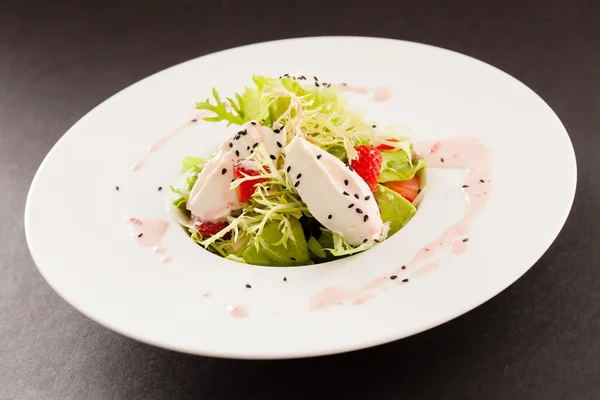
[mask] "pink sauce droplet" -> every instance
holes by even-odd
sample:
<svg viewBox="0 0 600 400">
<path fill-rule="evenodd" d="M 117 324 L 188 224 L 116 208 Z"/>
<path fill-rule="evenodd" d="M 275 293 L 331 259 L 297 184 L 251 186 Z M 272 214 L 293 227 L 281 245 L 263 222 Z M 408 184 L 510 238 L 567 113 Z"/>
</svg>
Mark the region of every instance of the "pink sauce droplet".
<svg viewBox="0 0 600 400">
<path fill-rule="evenodd" d="M 459 255 L 463 253 L 466 250 L 468 243 L 461 240 L 458 240 L 453 242 L 450 249 L 451 253 L 455 255 Z"/>
<path fill-rule="evenodd" d="M 228 312 L 230 316 L 239 318 L 243 318 L 248 317 L 250 313 L 248 307 L 238 304 L 232 305 L 234 304 L 229 304 L 231 305 L 226 305 L 226 311 Z"/>
<path fill-rule="evenodd" d="M 131 217 L 128 220 L 129 231 L 132 236 L 140 246 L 149 247 L 159 247 L 160 242 L 167 230 L 169 225 L 169 222 L 165 220 L 151 219 L 143 219 Z"/>
<path fill-rule="evenodd" d="M 416 272 L 412 274 L 413 279 L 414 278 L 426 275 L 436 270 L 437 269 L 441 266 L 441 262 L 439 261 L 432 261 L 425 264 L 419 268 Z"/>
<path fill-rule="evenodd" d="M 391 88 L 387 87 L 377 87 L 372 91 L 371 95 L 372 99 L 376 102 L 385 102 L 389 100 L 390 100 L 393 95 L 393 91 Z"/>
<path fill-rule="evenodd" d="M 207 291 L 202 291 L 200 294 L 204 297 L 209 297 L 213 294 L 211 292 Z"/>
<path fill-rule="evenodd" d="M 193 118 L 189 120 L 168 134 L 159 138 L 147 148 L 145 155 L 141 157 L 138 161 L 131 166 L 131 170 L 134 172 L 138 171 L 142 167 L 145 158 L 147 154 L 154 152 L 158 150 L 164 145 L 169 142 L 186 129 L 200 120 L 206 117 L 210 116 L 214 114 L 210 111 L 206 110 L 202 110 L 196 114 Z"/>
<path fill-rule="evenodd" d="M 130 170 L 131 168 L 131 171 L 135 172 L 139 170 L 143 164 L 144 161 L 145 160 L 141 159 L 131 165 Z"/>
<path fill-rule="evenodd" d="M 164 263 L 168 263 L 172 261 L 174 259 L 170 256 L 166 256 L 162 257 L 160 261 Z"/>
<path fill-rule="evenodd" d="M 164 253 L 166 250 L 167 249 L 163 246 L 159 245 L 160 246 L 154 246 L 152 251 L 156 254 Z"/>
</svg>

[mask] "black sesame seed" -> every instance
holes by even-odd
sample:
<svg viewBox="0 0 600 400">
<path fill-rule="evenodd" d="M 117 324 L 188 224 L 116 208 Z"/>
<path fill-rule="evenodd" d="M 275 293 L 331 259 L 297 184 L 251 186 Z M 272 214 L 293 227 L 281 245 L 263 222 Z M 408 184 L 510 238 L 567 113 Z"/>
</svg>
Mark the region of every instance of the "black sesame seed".
<svg viewBox="0 0 600 400">
<path fill-rule="evenodd" d="M 197 122 L 197 119 L 195 118 L 190 121 L 194 123 Z"/>
<path fill-rule="evenodd" d="M 239 130 L 237 134 L 241 136 L 246 134 L 243 130 Z"/>
<path fill-rule="evenodd" d="M 274 129 L 273 132 L 277 134 L 280 133 L 280 129 Z"/>
<path fill-rule="evenodd" d="M 462 188 L 467 188 L 470 186 L 466 185 L 463 185 Z"/>
<path fill-rule="evenodd" d="M 276 156 L 272 155 L 270 155 L 270 157 L 272 160 L 276 160 Z"/>
<path fill-rule="evenodd" d="M 482 183 L 484 183 L 486 182 L 482 179 L 480 179 L 481 184 Z"/>
<path fill-rule="evenodd" d="M 284 277 L 283 280 L 285 283 L 287 281 L 287 277 Z"/>
<path fill-rule="evenodd" d="M 349 193 L 345 191 L 342 193 L 347 196 L 349 196 Z"/>
<path fill-rule="evenodd" d="M 354 194 L 354 197 L 357 199 L 359 199 L 359 195 L 358 194 Z"/>
<path fill-rule="evenodd" d="M 253 287 L 249 284 L 246 284 L 245 286 L 246 288 L 250 288 Z"/>
<path fill-rule="evenodd" d="M 247 146 L 247 151 L 251 150 L 250 149 L 250 146 Z"/>
<path fill-rule="evenodd" d="M 158 191 L 162 191 L 163 187 L 162 189 L 162 186 L 159 186 L 158 189 Z"/>
<path fill-rule="evenodd" d="M 372 124 L 372 128 L 376 128 L 376 127 L 375 123 L 373 126 Z"/>
<path fill-rule="evenodd" d="M 332 214 L 328 215 L 328 219 L 332 219 L 332 215 L 330 215 Z"/>
<path fill-rule="evenodd" d="M 282 75 L 285 77 L 290 77 L 290 75 L 286 73 L 287 74 Z"/>
<path fill-rule="evenodd" d="M 360 214 L 364 213 L 363 212 L 363 210 L 359 208 L 356 208 L 356 212 Z"/>
<path fill-rule="evenodd" d="M 281 148 L 284 146 L 278 141 L 276 142 L 278 147 Z"/>
<path fill-rule="evenodd" d="M 400 268 L 404 270 L 406 269 L 406 266 L 404 265 Z"/>
<path fill-rule="evenodd" d="M 367 216 L 366 214 L 364 217 L 364 223 L 365 221 L 366 223 L 369 218 L 368 214 Z"/>
<path fill-rule="evenodd" d="M 251 121 L 252 126 L 253 125 L 256 125 L 256 122 L 255 121 Z"/>
<path fill-rule="evenodd" d="M 226 167 L 225 169 L 224 167 L 221 172 L 223 173 L 221 174 L 225 174 L 227 171 Z"/>
<path fill-rule="evenodd" d="M 233 147 L 233 143 L 231 141 L 229 144 L 230 149 L 231 148 Z"/>
<path fill-rule="evenodd" d="M 367 243 L 368 239 L 365 238 L 363 241 L 363 243 Z"/>
<path fill-rule="evenodd" d="M 236 135 L 234 138 L 234 140 L 239 140 L 240 139 L 240 135 Z"/>
<path fill-rule="evenodd" d="M 315 76 L 313 76 L 314 80 L 317 81 L 318 81 L 318 78 Z"/>
<path fill-rule="evenodd" d="M 349 183 L 350 182 L 346 179 L 345 181 L 344 179 L 344 184 L 347 186 Z"/>
<path fill-rule="evenodd" d="M 323 156 L 319 154 L 319 155 L 316 156 L 317 159 L 319 159 Z"/>
<path fill-rule="evenodd" d="M 236 156 L 238 156 L 239 158 L 240 154 L 239 150 L 236 150 L 235 152 Z"/>
<path fill-rule="evenodd" d="M 371 196 L 369 195 L 370 196 L 366 196 L 365 199 L 366 201 L 370 200 Z"/>
<path fill-rule="evenodd" d="M 296 261 L 296 258 L 294 257 L 289 258 L 293 261 Z"/>
<path fill-rule="evenodd" d="M 232 179 L 231 182 L 232 183 L 236 180 L 234 179 Z"/>
<path fill-rule="evenodd" d="M 286 173 L 289 173 L 291 169 L 291 166 L 288 166 L 286 171 L 288 172 Z"/>
<path fill-rule="evenodd" d="M 329 83 L 328 82 L 327 87 L 331 87 L 331 83 Z"/>
<path fill-rule="evenodd" d="M 300 179 L 302 175 L 303 174 L 299 173 L 296 178 L 296 179 Z"/>
<path fill-rule="evenodd" d="M 298 187 L 300 183 L 300 181 L 297 181 L 294 185 L 294 187 Z"/>
<path fill-rule="evenodd" d="M 390 276 L 390 279 L 393 280 L 397 279 L 397 275 L 394 275 Z"/>
<path fill-rule="evenodd" d="M 418 189 L 418 193 L 421 193 L 422 189 Z"/>
<path fill-rule="evenodd" d="M 139 238 L 141 238 L 143 235 L 143 233 L 140 233 L 136 236 Z"/>
<path fill-rule="evenodd" d="M 405 283 L 409 281 L 409 279 L 407 278 L 406 278 L 401 281 Z"/>
<path fill-rule="evenodd" d="M 468 238 L 465 238 L 461 241 L 466 242 L 470 241 L 469 240 Z"/>
<path fill-rule="evenodd" d="M 350 208 L 354 207 L 354 203 L 353 203 L 349 205 L 348 208 Z"/>
<path fill-rule="evenodd" d="M 319 87 L 320 86 L 318 82 L 316 82 L 314 83 L 316 87 Z"/>
<path fill-rule="evenodd" d="M 306 77 L 303 75 L 302 75 L 299 77 L 303 80 L 306 80 Z"/>
<path fill-rule="evenodd" d="M 259 144 L 260 143 L 255 143 L 253 146 L 253 148 L 256 148 Z"/>
<path fill-rule="evenodd" d="M 353 172 L 354 172 L 354 169 L 350 166 L 348 166 L 349 170 Z"/>
<path fill-rule="evenodd" d="M 118 192 L 120 190 L 119 187 L 120 186 L 116 186 L 115 188 Z"/>
<path fill-rule="evenodd" d="M 443 164 L 444 161 L 444 158 L 440 158 L 440 160 Z"/>
</svg>

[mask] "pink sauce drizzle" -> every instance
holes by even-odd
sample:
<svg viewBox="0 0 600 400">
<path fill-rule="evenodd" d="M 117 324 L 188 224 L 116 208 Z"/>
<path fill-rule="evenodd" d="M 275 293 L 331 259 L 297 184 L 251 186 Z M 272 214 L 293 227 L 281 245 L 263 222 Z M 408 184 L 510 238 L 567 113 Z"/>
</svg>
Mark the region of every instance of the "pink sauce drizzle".
<svg viewBox="0 0 600 400">
<path fill-rule="evenodd" d="M 403 279 L 414 278 L 428 274 L 439 268 L 442 262 L 433 258 L 442 252 L 456 254 L 461 254 L 466 250 L 472 220 L 484 207 L 492 191 L 491 178 L 491 151 L 481 143 L 479 139 L 468 137 L 461 137 L 442 141 L 422 143 L 415 145 L 416 153 L 428 158 L 428 167 L 463 169 L 468 171 L 462 187 L 468 205 L 466 213 L 460 221 L 447 229 L 443 234 L 420 250 L 405 266 L 401 266 L 392 271 L 389 275 L 375 278 L 361 286 L 355 288 L 333 287 L 326 288 L 312 297 L 309 302 L 311 309 L 321 309 L 345 303 L 360 304 L 376 295 L 375 290 L 385 287 L 386 282 L 390 282 L 391 276 L 396 276 L 396 282 L 401 285 L 406 283 Z"/>
<path fill-rule="evenodd" d="M 134 217 L 128 217 L 127 220 L 130 234 L 138 244 L 143 247 L 152 247 L 155 254 L 161 254 L 166 252 L 166 248 L 160 243 L 169 226 L 169 222 L 165 220 L 153 219 L 142 219 Z M 172 261 L 172 257 L 167 255 L 163 255 L 160 260 L 164 263 L 168 263 Z"/>
<path fill-rule="evenodd" d="M 243 305 L 237 304 L 229 304 L 225 306 L 227 311 L 230 316 L 239 318 L 243 318 L 248 317 L 250 313 L 249 308 Z"/>
<path fill-rule="evenodd" d="M 364 86 L 350 85 L 352 84 L 343 83 L 336 85 L 342 92 L 350 92 L 360 94 L 369 94 L 372 99 L 376 102 L 384 102 L 390 100 L 393 94 L 392 88 L 388 87 L 378 87 L 371 90 Z"/>
<path fill-rule="evenodd" d="M 377 102 L 386 102 L 386 101 L 390 100 L 393 95 L 393 90 L 389 87 L 377 87 L 371 92 L 371 96 L 374 101 Z"/>
<path fill-rule="evenodd" d="M 206 117 L 213 115 L 211 111 L 206 110 L 202 110 L 196 114 L 193 118 L 188 121 L 172 131 L 168 134 L 160 138 L 148 147 L 144 155 L 130 167 L 131 171 L 135 172 L 141 169 L 148 154 L 155 152 L 182 132 L 186 130 L 186 129 L 200 120 Z"/>
<path fill-rule="evenodd" d="M 136 241 L 140 246 L 147 247 L 155 247 L 160 248 L 160 243 L 169 226 L 169 222 L 165 220 L 149 219 L 142 219 L 133 217 L 129 217 L 128 222 L 130 234 L 134 237 Z"/>
</svg>

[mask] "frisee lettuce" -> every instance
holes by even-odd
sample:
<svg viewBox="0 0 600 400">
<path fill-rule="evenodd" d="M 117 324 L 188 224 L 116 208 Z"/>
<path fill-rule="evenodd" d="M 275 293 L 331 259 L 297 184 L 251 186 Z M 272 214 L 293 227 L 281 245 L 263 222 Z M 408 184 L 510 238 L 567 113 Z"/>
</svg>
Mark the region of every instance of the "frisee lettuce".
<svg viewBox="0 0 600 400">
<path fill-rule="evenodd" d="M 196 109 L 210 111 L 212 115 L 203 119 L 213 122 L 224 121 L 229 125 L 241 125 L 249 121 L 256 121 L 273 129 L 277 126 L 289 141 L 297 134 L 345 162 L 357 158 L 355 146 L 361 144 L 379 145 L 385 144 L 393 148 L 382 152 L 383 164 L 380 182 L 411 179 L 425 164 L 425 160 L 412 161 L 412 141 L 397 134 L 395 129 L 389 126 L 379 130 L 372 122 L 364 120 L 362 112 L 351 109 L 337 87 L 315 87 L 283 76 L 279 79 L 256 75 L 252 79 L 254 84 L 239 94 L 223 99 L 215 87 L 212 91 L 212 99 L 196 103 Z M 259 169 L 259 176 L 244 176 L 231 182 L 232 191 L 247 180 L 266 179 L 257 185 L 254 194 L 241 210 L 228 217 L 229 225 L 215 235 L 204 237 L 192 227 L 189 231 L 192 239 L 207 249 L 228 259 L 255 264 L 286 266 L 312 263 L 309 257 L 318 262 L 351 255 L 371 248 L 374 243 L 366 243 L 354 248 L 340 235 L 323 228 L 311 215 L 286 173 L 282 170 L 284 155 L 277 161 L 271 160 L 262 143 L 248 159 L 255 161 Z M 195 172 L 187 179 L 187 187 L 180 189 L 172 188 L 179 196 L 174 205 L 187 212 L 185 208 L 191 190 L 205 163 L 202 159 L 187 157 L 182 164 L 182 170 Z"/>
</svg>

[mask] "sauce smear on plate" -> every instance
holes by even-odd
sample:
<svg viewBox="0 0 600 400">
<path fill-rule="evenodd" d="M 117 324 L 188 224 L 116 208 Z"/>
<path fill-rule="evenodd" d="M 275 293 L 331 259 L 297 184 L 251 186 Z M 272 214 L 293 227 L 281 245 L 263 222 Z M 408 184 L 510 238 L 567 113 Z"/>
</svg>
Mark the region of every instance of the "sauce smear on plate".
<svg viewBox="0 0 600 400">
<path fill-rule="evenodd" d="M 470 137 L 461 137 L 440 141 L 415 144 L 415 153 L 428 158 L 428 166 L 439 168 L 464 169 L 468 172 L 461 188 L 465 195 L 468 206 L 466 213 L 460 221 L 447 229 L 443 234 L 420 250 L 409 263 L 391 271 L 389 275 L 376 278 L 356 288 L 333 287 L 326 288 L 312 297 L 309 304 L 312 309 L 321 309 L 349 302 L 353 304 L 361 303 L 375 296 L 375 290 L 380 288 L 392 279 L 400 285 L 408 283 L 408 277 L 416 277 L 428 274 L 441 266 L 441 261 L 434 259 L 442 250 L 446 253 L 461 254 L 465 251 L 468 244 L 472 220 L 484 207 L 491 193 L 491 151 L 481 143 L 479 139 Z"/>
</svg>

